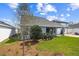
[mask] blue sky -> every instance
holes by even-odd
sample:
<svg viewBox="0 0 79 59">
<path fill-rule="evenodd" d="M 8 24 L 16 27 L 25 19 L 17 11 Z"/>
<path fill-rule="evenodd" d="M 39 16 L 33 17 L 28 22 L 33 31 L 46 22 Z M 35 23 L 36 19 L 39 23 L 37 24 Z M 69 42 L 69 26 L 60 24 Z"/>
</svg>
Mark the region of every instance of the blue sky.
<svg viewBox="0 0 79 59">
<path fill-rule="evenodd" d="M 54 20 L 54 19 L 68 22 L 72 22 L 76 23 L 79 22 L 79 3 L 29 3 L 28 5 L 30 6 L 28 6 L 30 10 L 33 14 L 35 16 L 37 16 L 45 18 L 50 21 Z M 16 14 L 16 9 L 17 9 L 19 4 L 13 3 L 7 4 L 9 3 L 0 3 L 0 21 L 3 21 L 12 25 L 14 25 L 15 24 L 17 19 Z"/>
</svg>

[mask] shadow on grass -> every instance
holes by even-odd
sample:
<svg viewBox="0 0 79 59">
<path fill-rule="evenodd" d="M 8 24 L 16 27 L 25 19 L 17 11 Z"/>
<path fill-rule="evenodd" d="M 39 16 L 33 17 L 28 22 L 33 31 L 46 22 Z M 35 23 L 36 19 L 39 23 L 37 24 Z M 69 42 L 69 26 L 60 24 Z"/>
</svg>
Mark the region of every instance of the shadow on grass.
<svg viewBox="0 0 79 59">
<path fill-rule="evenodd" d="M 10 39 L 9 37 L 9 40 L 4 43 L 11 43 L 16 41 L 18 41 L 12 38 Z"/>
</svg>

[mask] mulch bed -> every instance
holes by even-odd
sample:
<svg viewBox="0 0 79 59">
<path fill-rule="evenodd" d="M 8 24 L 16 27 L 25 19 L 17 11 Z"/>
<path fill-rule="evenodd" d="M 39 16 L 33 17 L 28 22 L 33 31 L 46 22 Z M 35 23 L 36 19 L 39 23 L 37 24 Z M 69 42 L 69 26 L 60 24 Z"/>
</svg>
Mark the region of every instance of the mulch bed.
<svg viewBox="0 0 79 59">
<path fill-rule="evenodd" d="M 25 41 L 24 45 L 25 43 L 24 51 L 24 55 L 27 56 L 64 56 L 64 54 L 62 53 L 55 53 L 50 51 L 44 50 L 45 51 L 40 51 L 35 48 L 35 44 L 39 43 L 37 42 L 39 41 Z M 23 54 L 23 50 L 22 45 L 23 47 L 23 42 L 21 41 L 20 41 L 15 44 L 13 44 L 9 45 L 11 44 L 0 47 L 0 55 L 5 56 L 22 56 Z"/>
</svg>

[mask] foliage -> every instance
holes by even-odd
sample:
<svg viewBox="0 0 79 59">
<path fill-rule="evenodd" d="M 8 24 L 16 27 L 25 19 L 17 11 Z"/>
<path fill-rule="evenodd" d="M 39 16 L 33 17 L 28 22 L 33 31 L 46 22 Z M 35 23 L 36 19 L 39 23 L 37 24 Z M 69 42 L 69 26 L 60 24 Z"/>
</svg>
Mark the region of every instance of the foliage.
<svg viewBox="0 0 79 59">
<path fill-rule="evenodd" d="M 10 43 L 15 42 L 21 39 L 19 39 L 20 34 L 16 34 L 12 36 L 5 40 L 8 40 L 4 43 Z"/>
<path fill-rule="evenodd" d="M 74 55 L 72 56 L 79 56 L 79 38 L 72 37 L 62 36 L 57 36 L 59 37 L 56 37 L 52 40 L 44 41 L 40 41 L 37 45 L 37 49 L 40 50 L 46 50 L 54 52 L 58 52 L 56 53 L 60 52 L 65 54 L 64 55 L 70 56 Z"/>
<path fill-rule="evenodd" d="M 48 34 L 49 33 L 45 33 L 42 35 L 42 39 L 45 40 L 50 40 L 54 38 L 54 35 Z"/>
<path fill-rule="evenodd" d="M 30 33 L 31 33 L 31 37 L 33 40 L 37 40 L 41 38 L 42 36 L 42 31 L 41 27 L 37 25 L 33 25 L 31 28 Z"/>
</svg>

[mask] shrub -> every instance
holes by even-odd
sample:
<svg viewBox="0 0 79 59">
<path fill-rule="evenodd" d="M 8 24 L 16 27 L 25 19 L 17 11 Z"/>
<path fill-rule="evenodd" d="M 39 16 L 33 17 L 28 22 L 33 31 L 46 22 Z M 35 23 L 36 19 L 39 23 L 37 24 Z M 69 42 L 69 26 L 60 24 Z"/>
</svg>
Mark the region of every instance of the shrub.
<svg viewBox="0 0 79 59">
<path fill-rule="evenodd" d="M 5 43 L 11 43 L 21 40 L 19 38 L 20 34 L 16 34 L 11 36 L 10 36 Z"/>
<path fill-rule="evenodd" d="M 33 25 L 31 28 L 30 33 L 31 33 L 31 37 L 33 40 L 37 40 L 41 38 L 42 36 L 42 31 L 41 27 L 37 25 Z"/>
</svg>

